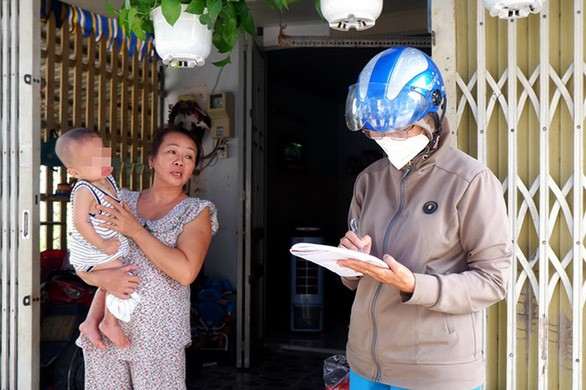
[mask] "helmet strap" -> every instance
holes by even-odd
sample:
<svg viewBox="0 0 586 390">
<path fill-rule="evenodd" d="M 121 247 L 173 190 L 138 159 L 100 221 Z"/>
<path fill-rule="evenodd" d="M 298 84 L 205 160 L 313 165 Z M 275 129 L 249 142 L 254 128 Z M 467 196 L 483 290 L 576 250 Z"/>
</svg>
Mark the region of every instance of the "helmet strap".
<svg viewBox="0 0 586 390">
<path fill-rule="evenodd" d="M 431 113 L 432 116 L 435 122 L 435 130 L 431 136 L 431 139 L 429 143 L 422 151 L 419 155 L 427 154 L 431 153 L 437 149 L 439 145 L 440 135 L 443 129 L 442 126 L 443 120 L 445 116 L 446 98 L 444 98 L 442 103 L 441 110 L 441 117 L 435 112 Z"/>
<path fill-rule="evenodd" d="M 437 112 L 433 112 L 432 115 L 436 123 L 436 129 L 432 135 L 430 142 L 427 147 L 428 151 L 436 150 L 438 148 L 439 144 L 440 135 L 442 131 L 442 123 L 444 115 L 444 111 L 443 113 L 442 111 L 441 118 L 438 116 Z"/>
</svg>

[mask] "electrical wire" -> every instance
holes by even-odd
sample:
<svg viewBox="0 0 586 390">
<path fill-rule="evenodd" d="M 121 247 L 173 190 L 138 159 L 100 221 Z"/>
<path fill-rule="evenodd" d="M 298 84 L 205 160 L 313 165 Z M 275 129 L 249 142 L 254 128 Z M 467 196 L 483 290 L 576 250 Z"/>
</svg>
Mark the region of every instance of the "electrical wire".
<svg viewBox="0 0 586 390">
<path fill-rule="evenodd" d="M 219 79 L 224 69 L 224 67 L 221 67 L 215 82 L 214 86 L 211 91 L 210 94 L 212 94 L 214 93 L 219 81 Z"/>
</svg>

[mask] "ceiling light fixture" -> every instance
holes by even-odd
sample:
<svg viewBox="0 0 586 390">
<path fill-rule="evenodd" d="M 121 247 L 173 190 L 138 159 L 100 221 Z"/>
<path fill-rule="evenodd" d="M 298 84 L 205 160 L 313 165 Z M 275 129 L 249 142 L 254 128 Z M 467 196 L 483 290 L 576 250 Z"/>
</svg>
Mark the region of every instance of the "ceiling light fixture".
<svg viewBox="0 0 586 390">
<path fill-rule="evenodd" d="M 330 28 L 343 31 L 347 31 L 353 28 L 359 31 L 373 27 L 377 18 L 380 16 L 383 6 L 383 0 L 320 0 L 320 7 L 322 15 L 328 21 Z"/>
<path fill-rule="evenodd" d="M 544 3 L 548 0 L 483 0 L 485 6 L 489 11 L 491 16 L 497 16 L 502 19 L 514 19 L 526 17 L 531 13 L 539 13 L 543 9 Z"/>
</svg>

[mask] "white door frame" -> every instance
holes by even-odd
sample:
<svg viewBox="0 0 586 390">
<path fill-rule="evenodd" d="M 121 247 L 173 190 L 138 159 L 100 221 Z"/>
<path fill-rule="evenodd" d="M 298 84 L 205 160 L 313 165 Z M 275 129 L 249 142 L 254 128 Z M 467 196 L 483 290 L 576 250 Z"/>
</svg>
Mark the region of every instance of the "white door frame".
<svg viewBox="0 0 586 390">
<path fill-rule="evenodd" d="M 2 254 L 0 272 L 2 300 L 1 329 L 2 339 L 0 358 L 0 380 L 2 389 L 34 389 L 39 387 L 40 292 L 39 286 L 39 213 L 40 121 L 40 15 L 40 0 L 6 0 L 1 3 L 0 16 L 1 40 L 0 44 L 2 77 L 0 83 L 2 93 L 0 123 L 2 157 L 0 202 L 2 210 L 0 247 Z"/>
</svg>

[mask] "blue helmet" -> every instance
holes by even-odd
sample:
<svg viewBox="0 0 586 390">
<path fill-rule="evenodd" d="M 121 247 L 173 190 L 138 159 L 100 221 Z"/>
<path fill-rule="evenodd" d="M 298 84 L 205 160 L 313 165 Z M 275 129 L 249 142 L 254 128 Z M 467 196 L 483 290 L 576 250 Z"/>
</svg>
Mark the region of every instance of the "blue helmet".
<svg viewBox="0 0 586 390">
<path fill-rule="evenodd" d="M 437 112 L 440 107 L 445 100 L 446 95 L 444 83 L 439 70 L 433 61 L 424 53 L 416 48 L 408 47 L 394 47 L 386 50 L 378 54 L 370 60 L 360 73 L 357 84 L 350 86 L 347 98 L 345 117 L 348 128 L 352 130 L 366 129 L 386 133 L 397 131 L 423 118 L 428 114 Z"/>
</svg>

